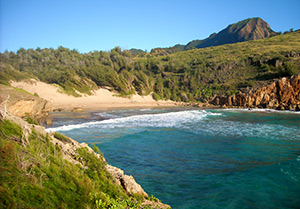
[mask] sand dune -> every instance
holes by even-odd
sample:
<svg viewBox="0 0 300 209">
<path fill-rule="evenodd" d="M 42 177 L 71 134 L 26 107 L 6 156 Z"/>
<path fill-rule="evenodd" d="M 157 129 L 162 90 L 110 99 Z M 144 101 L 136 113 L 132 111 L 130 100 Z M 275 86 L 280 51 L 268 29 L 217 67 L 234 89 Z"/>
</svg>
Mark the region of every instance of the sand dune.
<svg viewBox="0 0 300 209">
<path fill-rule="evenodd" d="M 41 97 L 49 101 L 53 104 L 53 108 L 56 109 L 62 108 L 63 109 L 70 110 L 74 108 L 95 109 L 109 108 L 120 107 L 144 107 L 167 106 L 174 106 L 178 104 L 171 101 L 160 101 L 158 102 L 153 99 L 151 95 L 146 96 L 134 95 L 130 98 L 126 98 L 117 96 L 117 93 L 114 93 L 106 89 L 101 88 L 95 91 L 93 95 L 84 95 L 81 97 L 75 97 L 62 93 L 59 87 L 54 85 L 49 84 L 32 79 L 31 80 L 21 81 L 18 82 L 12 81 L 11 84 L 14 87 L 23 89 L 33 94 L 36 93 Z"/>
</svg>

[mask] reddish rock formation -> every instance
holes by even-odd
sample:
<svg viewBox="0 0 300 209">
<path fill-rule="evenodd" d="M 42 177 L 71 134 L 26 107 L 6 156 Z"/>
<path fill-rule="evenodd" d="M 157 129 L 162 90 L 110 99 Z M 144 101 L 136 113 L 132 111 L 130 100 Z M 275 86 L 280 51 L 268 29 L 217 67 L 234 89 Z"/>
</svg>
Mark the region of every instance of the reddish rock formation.
<svg viewBox="0 0 300 209">
<path fill-rule="evenodd" d="M 251 90 L 249 92 L 245 93 L 240 92 L 232 96 L 217 96 L 212 99 L 209 103 L 214 105 L 234 107 L 255 108 L 255 107 L 285 110 L 295 110 L 300 111 L 300 73 L 299 75 L 295 75 L 290 78 L 282 78 L 267 86 L 265 86 L 255 91 Z"/>
</svg>

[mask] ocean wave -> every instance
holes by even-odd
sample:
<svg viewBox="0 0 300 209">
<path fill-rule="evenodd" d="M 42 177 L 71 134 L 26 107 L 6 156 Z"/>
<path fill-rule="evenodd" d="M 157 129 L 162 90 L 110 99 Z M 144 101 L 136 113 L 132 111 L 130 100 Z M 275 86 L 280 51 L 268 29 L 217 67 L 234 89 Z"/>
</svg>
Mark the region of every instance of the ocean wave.
<svg viewBox="0 0 300 209">
<path fill-rule="evenodd" d="M 248 137 L 254 137 L 267 138 L 287 140 L 300 140 L 300 130 L 292 126 L 286 126 L 283 124 L 273 124 L 253 123 L 238 121 L 230 121 L 219 119 L 215 120 L 211 120 L 207 123 L 202 123 L 197 126 L 188 127 L 189 130 L 197 134 L 201 134 L 215 136 L 237 137 L 241 138 Z"/>
<path fill-rule="evenodd" d="M 113 118 L 101 121 L 97 121 L 84 123 L 80 124 L 66 125 L 54 128 L 49 128 L 45 131 L 67 131 L 75 129 L 86 128 L 118 128 L 125 127 L 123 128 L 130 127 L 180 127 L 181 125 L 194 123 L 208 116 L 218 116 L 223 114 L 221 113 L 214 113 L 203 110 L 190 110 L 188 111 L 183 111 L 173 112 L 154 114 L 147 114 L 130 116 L 118 118 Z"/>
<path fill-rule="evenodd" d="M 118 116 L 114 114 L 106 112 L 100 112 L 98 113 L 93 113 L 93 115 L 101 117 L 105 119 L 117 118 Z"/>
<path fill-rule="evenodd" d="M 239 112 L 237 111 L 246 112 L 259 112 L 274 113 L 278 113 L 287 114 L 285 113 L 292 114 L 300 114 L 300 111 L 286 110 L 279 110 L 271 109 L 255 108 L 250 108 L 252 109 L 246 108 L 230 108 L 226 109 L 217 109 L 220 111 L 235 111 Z"/>
</svg>

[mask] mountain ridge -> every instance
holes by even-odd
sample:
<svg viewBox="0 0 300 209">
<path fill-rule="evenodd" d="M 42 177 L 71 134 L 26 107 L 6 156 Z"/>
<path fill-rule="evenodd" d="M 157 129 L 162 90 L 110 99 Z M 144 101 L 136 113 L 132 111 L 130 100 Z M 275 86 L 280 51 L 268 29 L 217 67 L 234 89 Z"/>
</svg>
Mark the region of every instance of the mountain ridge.
<svg viewBox="0 0 300 209">
<path fill-rule="evenodd" d="M 213 33 L 208 37 L 204 39 L 199 39 L 193 40 L 189 42 L 185 45 L 177 44 L 171 47 L 163 48 L 159 47 L 152 49 L 150 53 L 156 54 L 159 49 L 160 53 L 158 54 L 166 54 L 166 53 L 170 54 L 180 51 L 184 51 L 193 49 L 198 48 L 203 48 L 222 45 L 253 40 L 263 39 L 272 36 L 279 34 L 272 30 L 269 24 L 261 18 L 257 17 L 249 18 L 229 25 L 224 29 L 217 33 Z M 135 50 L 133 51 L 131 48 L 131 50 L 134 55 Z M 163 49 L 166 52 L 162 52 Z"/>
<path fill-rule="evenodd" d="M 212 46 L 216 46 L 220 45 L 240 42 L 265 38 L 276 34 L 271 28 L 269 24 L 262 19 L 260 18 L 248 18 L 248 19 L 240 21 L 236 23 L 230 25 L 216 34 L 212 34 L 209 38 L 205 40 L 201 43 L 197 45 L 196 44 L 196 48 L 203 48 Z"/>
</svg>

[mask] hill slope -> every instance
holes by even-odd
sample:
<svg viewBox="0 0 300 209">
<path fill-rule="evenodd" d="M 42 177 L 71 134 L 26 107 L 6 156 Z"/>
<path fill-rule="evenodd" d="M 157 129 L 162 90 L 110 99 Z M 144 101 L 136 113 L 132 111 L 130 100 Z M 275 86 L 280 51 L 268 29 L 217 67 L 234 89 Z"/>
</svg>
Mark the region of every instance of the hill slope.
<svg viewBox="0 0 300 209">
<path fill-rule="evenodd" d="M 0 82 L 4 84 L 8 83 L 7 79 L 14 79 L 19 80 L 24 74 L 48 83 L 53 83 L 61 86 L 64 91 L 79 96 L 77 92 L 92 94 L 95 89 L 100 86 L 108 86 L 124 95 L 131 95 L 136 92 L 141 95 L 148 95 L 152 91 L 155 100 L 163 99 L 176 101 L 197 102 L 206 102 L 216 95 L 232 95 L 246 88 L 258 88 L 284 76 L 291 76 L 300 72 L 300 31 L 297 31 L 263 39 L 192 50 L 184 51 L 162 56 L 153 56 L 149 54 L 145 57 L 133 57 L 129 51 L 123 51 L 118 47 L 109 52 L 95 51 L 93 53 L 81 54 L 75 50 L 71 50 L 61 47 L 57 49 L 47 49 L 27 50 L 21 49 L 16 53 L 8 53 L 0 54 L 1 61 L 0 70 Z M 159 54 L 163 52 L 158 50 Z"/>
<path fill-rule="evenodd" d="M 160 203 L 157 199 L 152 196 L 149 197 L 140 186 L 135 181 L 132 176 L 124 175 L 124 171 L 115 167 L 108 165 L 102 155 L 95 152 L 99 152 L 98 148 L 91 149 L 86 143 L 79 144 L 78 142 L 58 133 L 47 133 L 43 127 L 34 124 L 30 124 L 15 116 L 9 114 L 0 105 L 0 207 L 3 208 L 111 208 L 170 208 L 170 206 Z"/>
</svg>

